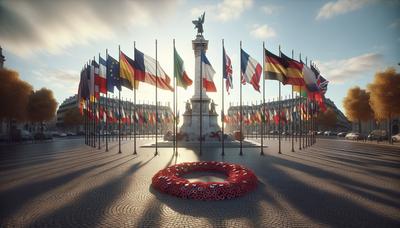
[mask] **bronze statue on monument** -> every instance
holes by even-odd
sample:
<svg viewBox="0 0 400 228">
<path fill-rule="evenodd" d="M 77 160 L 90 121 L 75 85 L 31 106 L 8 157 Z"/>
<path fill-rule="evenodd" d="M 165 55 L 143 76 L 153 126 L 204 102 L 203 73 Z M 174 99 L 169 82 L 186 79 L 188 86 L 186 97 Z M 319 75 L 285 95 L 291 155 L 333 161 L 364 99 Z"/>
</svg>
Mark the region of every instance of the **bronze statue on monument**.
<svg viewBox="0 0 400 228">
<path fill-rule="evenodd" d="M 195 26 L 195 30 L 197 27 L 197 35 L 202 35 L 204 31 L 203 28 L 204 21 L 205 17 L 205 11 L 197 20 L 193 20 L 192 22 Z"/>
</svg>

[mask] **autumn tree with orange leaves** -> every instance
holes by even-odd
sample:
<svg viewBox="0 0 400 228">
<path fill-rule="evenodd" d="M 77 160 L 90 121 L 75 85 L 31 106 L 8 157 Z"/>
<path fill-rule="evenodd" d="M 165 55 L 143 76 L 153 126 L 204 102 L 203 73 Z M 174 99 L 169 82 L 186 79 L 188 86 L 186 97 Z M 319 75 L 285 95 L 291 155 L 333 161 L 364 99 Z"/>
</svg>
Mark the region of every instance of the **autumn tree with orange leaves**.
<svg viewBox="0 0 400 228">
<path fill-rule="evenodd" d="M 359 133 L 361 133 L 361 122 L 363 121 L 367 121 L 373 118 L 373 113 L 371 107 L 369 103 L 370 99 L 370 94 L 365 90 L 357 86 L 353 88 L 349 89 L 347 94 L 343 101 L 343 107 L 344 105 L 346 115 L 349 120 L 353 122 L 358 122 L 359 128 Z"/>
<path fill-rule="evenodd" d="M 374 81 L 368 85 L 368 89 L 370 93 L 370 104 L 374 112 L 375 118 L 381 121 L 386 119 L 389 123 L 388 125 L 389 139 L 391 139 L 391 119 L 395 116 L 400 115 L 400 74 L 396 72 L 395 68 L 389 68 L 384 71 L 375 73 Z"/>
<path fill-rule="evenodd" d="M 48 121 L 54 118 L 56 113 L 57 106 L 57 102 L 55 99 L 51 90 L 44 88 L 41 89 L 34 92 L 29 96 L 28 111 L 29 120 L 33 122 L 37 122 L 41 123 L 41 132 L 43 132 L 43 123 L 44 121 Z"/>
</svg>

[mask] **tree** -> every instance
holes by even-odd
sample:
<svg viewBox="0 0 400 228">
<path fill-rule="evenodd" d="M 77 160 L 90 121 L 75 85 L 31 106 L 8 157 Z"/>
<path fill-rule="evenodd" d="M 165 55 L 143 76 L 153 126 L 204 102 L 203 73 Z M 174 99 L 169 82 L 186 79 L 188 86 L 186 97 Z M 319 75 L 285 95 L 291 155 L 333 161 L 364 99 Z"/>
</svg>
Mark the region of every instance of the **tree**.
<svg viewBox="0 0 400 228">
<path fill-rule="evenodd" d="M 83 120 L 84 121 L 82 116 L 80 113 L 79 108 L 75 107 L 77 108 L 71 108 L 66 111 L 64 117 L 63 116 L 64 124 L 65 126 L 70 127 L 75 127 L 80 125 L 83 124 Z"/>
<path fill-rule="evenodd" d="M 13 131 L 17 129 L 12 129 L 12 120 L 23 121 L 27 119 L 27 106 L 29 99 L 29 95 L 33 89 L 31 85 L 24 81 L 19 78 L 19 74 L 15 71 L 10 70 L 2 68 L 0 71 L 0 122 L 4 119 L 8 120 L 9 140 L 12 140 Z"/>
<path fill-rule="evenodd" d="M 384 71 L 376 73 L 373 83 L 367 85 L 371 95 L 370 104 L 374 112 L 375 116 L 377 120 L 389 120 L 388 128 L 389 126 L 389 137 L 391 140 L 391 120 L 394 115 L 400 115 L 400 74 L 396 72 L 395 68 L 389 68 Z"/>
<path fill-rule="evenodd" d="M 40 122 L 41 124 L 41 132 L 43 132 L 43 121 L 48 121 L 54 118 L 56 113 L 57 103 L 55 99 L 51 90 L 44 88 L 41 89 L 31 93 L 29 97 L 28 109 L 29 120 L 33 122 Z"/>
<path fill-rule="evenodd" d="M 369 92 L 368 94 L 366 90 L 361 89 L 357 86 L 348 90 L 347 96 L 343 99 L 343 104 L 347 118 L 351 121 L 357 121 L 359 125 L 359 133 L 361 133 L 361 121 L 365 121 L 369 120 L 373 117 L 373 113 L 371 107 L 369 103 L 370 97 Z"/>
<path fill-rule="evenodd" d="M 319 113 L 316 119 L 318 126 L 324 127 L 323 128 L 324 130 L 329 129 L 331 129 L 335 127 L 337 122 L 337 117 L 336 113 L 332 108 L 328 108 L 325 112 L 321 113 Z"/>
<path fill-rule="evenodd" d="M 29 96 L 33 90 L 32 86 L 19 78 L 19 74 L 15 71 L 10 70 L 6 69 L 0 69 L 0 118 L 5 118 L 10 120 L 14 119 L 18 121 L 23 121 L 27 119 L 27 107 L 29 100 Z"/>
</svg>

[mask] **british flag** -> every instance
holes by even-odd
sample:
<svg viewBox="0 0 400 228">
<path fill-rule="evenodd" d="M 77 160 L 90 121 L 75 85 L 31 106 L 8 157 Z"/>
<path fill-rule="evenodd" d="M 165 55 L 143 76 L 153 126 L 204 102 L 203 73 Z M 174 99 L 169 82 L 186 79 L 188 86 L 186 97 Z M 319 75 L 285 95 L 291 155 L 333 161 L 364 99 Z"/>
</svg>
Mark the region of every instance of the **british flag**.
<svg viewBox="0 0 400 228">
<path fill-rule="evenodd" d="M 232 67 L 231 60 L 227 54 L 226 55 L 225 48 L 223 48 L 223 69 L 224 67 L 223 73 L 223 77 L 226 81 L 226 89 L 229 95 L 229 89 L 231 89 L 233 88 L 232 79 L 232 71 L 233 73 Z"/>
</svg>

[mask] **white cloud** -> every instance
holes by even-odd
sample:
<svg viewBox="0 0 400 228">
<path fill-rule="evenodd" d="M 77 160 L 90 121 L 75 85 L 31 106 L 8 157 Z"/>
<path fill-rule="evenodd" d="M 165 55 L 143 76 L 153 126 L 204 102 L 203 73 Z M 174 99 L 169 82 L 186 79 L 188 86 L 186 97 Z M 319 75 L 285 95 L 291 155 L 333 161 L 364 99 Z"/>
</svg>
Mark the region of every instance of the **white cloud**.
<svg viewBox="0 0 400 228">
<path fill-rule="evenodd" d="M 206 6 L 192 8 L 191 11 L 192 16 L 198 16 L 200 15 L 204 12 L 206 12 L 206 17 L 210 17 L 211 19 L 224 22 L 234 20 L 240 18 L 241 14 L 246 10 L 251 8 L 253 4 L 253 0 L 223 0 L 223 1 L 215 5 L 204 5 Z"/>
<path fill-rule="evenodd" d="M 25 0 L 17 1 L 8 0 L 0 2 L 0 42 L 11 52 L 23 58 L 35 53 L 45 53 L 56 54 L 64 52 L 67 48 L 76 45 L 86 44 L 93 41 L 117 38 L 118 33 L 125 31 L 135 26 L 144 26 L 164 18 L 175 8 L 176 1 L 133 1 L 123 0 L 116 3 L 112 1 L 97 1 L 93 0 L 85 1 L 65 1 L 37 0 L 33 1 Z"/>
<path fill-rule="evenodd" d="M 49 68 L 43 68 L 36 70 L 32 71 L 33 74 L 36 79 L 45 85 L 51 85 L 52 87 L 55 91 L 57 94 L 57 90 L 60 89 L 63 91 L 71 92 L 72 93 L 77 93 L 77 90 L 80 77 L 79 72 L 72 70 L 55 69 Z"/>
<path fill-rule="evenodd" d="M 257 24 L 253 26 L 253 30 L 249 33 L 254 37 L 260 39 L 265 39 L 269 38 L 277 36 L 276 35 L 276 33 L 274 29 L 265 24 L 263 25 L 257 25 Z"/>
<path fill-rule="evenodd" d="M 265 5 L 261 7 L 261 9 L 266 15 L 270 15 L 278 13 L 282 8 L 281 6 L 271 5 Z"/>
<path fill-rule="evenodd" d="M 389 26 L 389 28 L 395 29 L 399 29 L 400 27 L 400 18 L 398 18 L 398 19 L 392 22 Z"/>
<path fill-rule="evenodd" d="M 335 1 L 331 1 L 323 5 L 320 9 L 316 17 L 317 20 L 324 19 L 328 19 L 333 17 L 334 16 L 350 12 L 357 10 L 374 1 L 375 0 L 339 0 Z"/>
<path fill-rule="evenodd" d="M 326 77 L 330 82 L 335 83 L 343 83 L 347 81 L 353 80 L 359 77 L 364 73 L 371 72 L 369 71 L 374 70 L 382 64 L 383 58 L 382 54 L 372 53 L 369 53 L 347 59 L 335 60 L 326 62 L 314 61 L 320 70 L 322 75 Z"/>
</svg>

